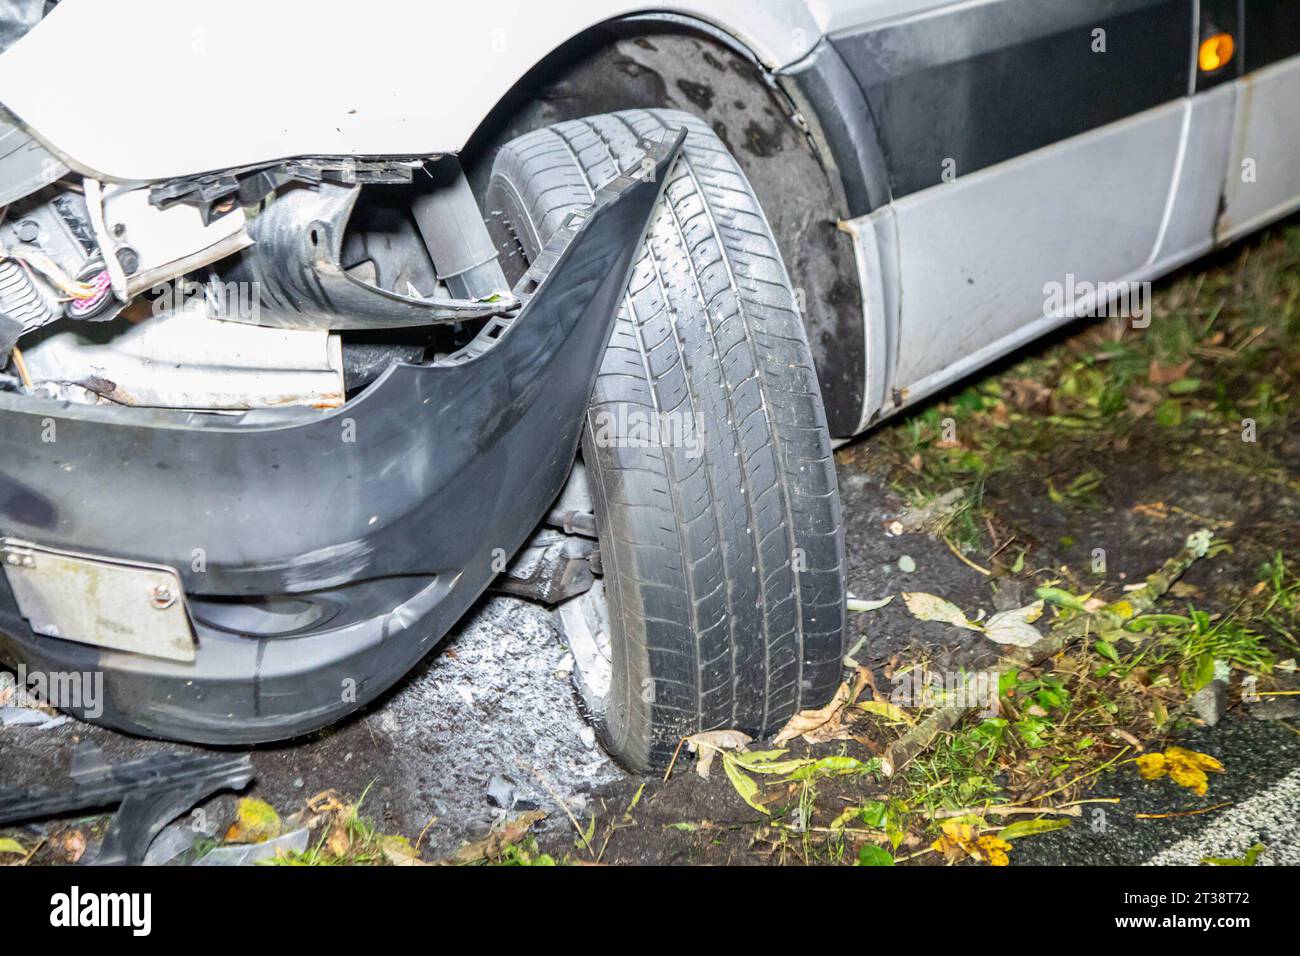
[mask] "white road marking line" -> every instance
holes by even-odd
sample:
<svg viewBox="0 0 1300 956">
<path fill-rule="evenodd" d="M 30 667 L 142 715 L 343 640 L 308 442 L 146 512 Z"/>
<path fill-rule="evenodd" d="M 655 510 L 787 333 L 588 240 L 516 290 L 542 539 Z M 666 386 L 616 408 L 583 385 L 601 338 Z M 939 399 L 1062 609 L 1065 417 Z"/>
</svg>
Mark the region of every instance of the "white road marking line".
<svg viewBox="0 0 1300 956">
<path fill-rule="evenodd" d="M 1241 858 L 1254 842 L 1266 843 L 1270 849 L 1259 858 L 1259 864 L 1300 865 L 1300 769 L 1296 769 L 1269 788 L 1237 804 L 1216 813 L 1212 822 L 1203 829 L 1154 855 L 1143 865 L 1197 865 L 1205 857 Z"/>
</svg>

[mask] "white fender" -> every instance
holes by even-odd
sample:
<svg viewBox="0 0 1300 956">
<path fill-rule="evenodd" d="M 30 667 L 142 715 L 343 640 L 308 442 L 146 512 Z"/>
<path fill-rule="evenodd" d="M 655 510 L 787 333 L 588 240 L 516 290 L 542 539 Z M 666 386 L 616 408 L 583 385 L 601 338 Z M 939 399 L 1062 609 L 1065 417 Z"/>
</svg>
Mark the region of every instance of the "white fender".
<svg viewBox="0 0 1300 956">
<path fill-rule="evenodd" d="M 305 155 L 421 155 L 458 151 L 501 97 L 540 59 L 583 30 L 612 18 L 654 9 L 692 16 L 733 35 L 772 69 L 797 60 L 817 42 L 822 32 L 807 0 L 657 0 L 650 5 L 634 0 L 364 0 L 64 0 L 41 23 L 0 57 L 0 101 L 70 165 L 102 179 L 139 181 L 163 179 Z"/>
</svg>

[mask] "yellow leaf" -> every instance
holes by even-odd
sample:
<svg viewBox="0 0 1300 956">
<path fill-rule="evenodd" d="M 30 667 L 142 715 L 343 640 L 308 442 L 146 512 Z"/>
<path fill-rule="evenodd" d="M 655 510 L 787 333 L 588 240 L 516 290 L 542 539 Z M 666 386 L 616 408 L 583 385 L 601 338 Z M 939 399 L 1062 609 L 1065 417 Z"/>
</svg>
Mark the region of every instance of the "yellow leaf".
<svg viewBox="0 0 1300 956">
<path fill-rule="evenodd" d="M 957 862 L 969 855 L 974 833 L 973 827 L 968 824 L 964 824 L 953 821 L 948 821 L 941 825 L 942 836 L 931 844 L 932 849 L 942 854 L 949 863 Z"/>
<path fill-rule="evenodd" d="M 1166 750 L 1166 756 L 1172 760 L 1180 760 L 1189 762 L 1206 771 L 1221 773 L 1225 772 L 1223 765 L 1215 758 L 1209 755 L 1193 751 L 1180 747 L 1171 747 Z"/>
<path fill-rule="evenodd" d="M 11 838 L 0 838 L 0 854 L 13 854 L 22 856 L 26 856 L 27 852 L 18 841 Z"/>
<path fill-rule="evenodd" d="M 1157 780 L 1167 772 L 1166 759 L 1162 753 L 1151 753 L 1137 758 L 1135 762 L 1138 770 L 1144 780 Z"/>
<path fill-rule="evenodd" d="M 1207 772 L 1224 773 L 1223 765 L 1216 759 L 1208 755 L 1178 747 L 1169 747 L 1163 754 L 1153 753 L 1137 758 L 1135 762 L 1142 778 L 1146 780 L 1156 780 L 1167 774 L 1177 784 L 1191 790 L 1200 796 L 1204 796 L 1208 789 Z"/>
<path fill-rule="evenodd" d="M 336 816 L 328 832 L 325 844 L 330 853 L 339 858 L 346 857 L 351 849 L 351 839 L 346 820 L 340 816 Z"/>
<path fill-rule="evenodd" d="M 1108 612 L 1124 620 L 1132 618 L 1135 612 L 1131 603 L 1126 599 L 1122 599 L 1113 603 L 1107 607 Z"/>
<path fill-rule="evenodd" d="M 943 854 L 949 862 L 956 862 L 965 857 L 969 857 L 996 866 L 1006 866 L 1009 862 L 1008 852 L 1011 848 L 1011 844 L 991 834 L 980 836 L 972 825 L 955 821 L 948 821 L 941 825 L 942 834 L 940 838 L 932 843 L 932 849 Z"/>
<path fill-rule="evenodd" d="M 281 834 L 282 824 L 276 811 L 267 802 L 254 798 L 243 798 L 238 801 L 236 820 L 225 834 L 225 841 L 235 843 L 260 843 L 277 837 Z"/>
<path fill-rule="evenodd" d="M 980 836 L 977 842 L 977 846 L 982 856 L 991 866 L 1006 866 L 1010 862 L 1007 853 L 1011 848 L 1011 844 L 992 835 Z"/>
<path fill-rule="evenodd" d="M 1208 780 L 1204 771 L 1192 764 L 1183 762 L 1175 762 L 1170 765 L 1169 774 L 1170 778 L 1179 785 L 1192 790 L 1199 796 L 1204 796 L 1208 788 Z"/>
</svg>

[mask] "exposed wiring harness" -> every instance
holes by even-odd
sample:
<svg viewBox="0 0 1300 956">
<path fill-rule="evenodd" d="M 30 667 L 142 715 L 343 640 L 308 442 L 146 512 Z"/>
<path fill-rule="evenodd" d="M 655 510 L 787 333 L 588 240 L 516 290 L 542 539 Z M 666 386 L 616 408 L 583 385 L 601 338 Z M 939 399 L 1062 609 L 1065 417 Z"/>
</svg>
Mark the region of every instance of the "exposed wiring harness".
<svg viewBox="0 0 1300 956">
<path fill-rule="evenodd" d="M 34 279 L 33 271 L 38 272 L 51 284 L 65 295 L 59 301 L 87 300 L 101 297 L 104 291 L 104 285 L 101 281 L 101 276 L 107 276 L 106 272 L 96 276 L 90 281 L 81 281 L 70 277 L 45 254 L 37 252 L 13 252 L 0 245 L 0 261 L 10 259 L 17 263 Z"/>
</svg>

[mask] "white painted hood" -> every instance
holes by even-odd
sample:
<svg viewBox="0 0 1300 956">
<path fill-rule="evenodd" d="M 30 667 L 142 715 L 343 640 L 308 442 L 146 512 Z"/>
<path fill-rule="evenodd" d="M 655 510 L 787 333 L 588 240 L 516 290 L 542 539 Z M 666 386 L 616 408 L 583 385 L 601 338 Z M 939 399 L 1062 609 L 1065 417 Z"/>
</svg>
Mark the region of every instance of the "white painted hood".
<svg viewBox="0 0 1300 956">
<path fill-rule="evenodd" d="M 65 0 L 39 25 L 0 57 L 0 102 L 76 168 L 110 180 L 156 180 L 304 155 L 423 155 L 460 150 L 489 111 L 528 69 L 566 40 L 599 22 L 648 9 L 636 0 L 425 0 Z M 661 0 L 650 8 L 698 17 L 735 36 L 771 68 L 783 66 L 805 54 L 822 34 L 804 0 Z"/>
</svg>

